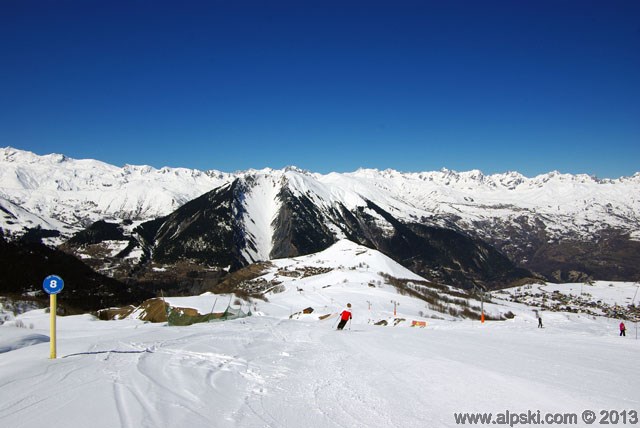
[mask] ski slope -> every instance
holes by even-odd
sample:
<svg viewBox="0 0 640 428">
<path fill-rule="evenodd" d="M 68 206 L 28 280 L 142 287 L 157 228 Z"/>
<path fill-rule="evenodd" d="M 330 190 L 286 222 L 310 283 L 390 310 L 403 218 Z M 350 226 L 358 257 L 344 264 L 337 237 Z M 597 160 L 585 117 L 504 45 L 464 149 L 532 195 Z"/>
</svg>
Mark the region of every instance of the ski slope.
<svg viewBox="0 0 640 428">
<path fill-rule="evenodd" d="M 41 310 L 27 312 L 18 318 L 28 325 L 34 329 L 0 326 L 0 347 L 20 343 L 24 344 L 0 355 L 0 424 L 4 427 L 39 427 L 52 424 L 69 428 L 158 427 L 192 426 L 197 427 L 454 427 L 454 412 L 500 412 L 509 411 L 576 412 L 610 409 L 621 411 L 640 408 L 640 376 L 636 375 L 640 341 L 634 340 L 632 325 L 626 338 L 617 337 L 617 320 L 560 313 L 545 313 L 545 329 L 538 329 L 533 311 L 522 305 L 510 304 L 516 316 L 512 321 L 493 322 L 430 320 L 426 328 L 372 326 L 362 311 L 355 310 L 353 323 L 343 332 L 334 331 L 335 318 L 321 321 L 310 315 L 295 320 L 281 315 L 287 310 L 275 298 L 273 303 L 259 303 L 258 316 L 224 322 L 175 327 L 133 320 L 99 321 L 88 315 L 58 318 L 58 359 L 49 360 L 49 344 L 40 340 L 24 343 L 23 336 L 48 335 L 48 315 Z"/>
<path fill-rule="evenodd" d="M 634 326 L 628 323 L 628 337 L 618 337 L 618 320 L 570 313 L 544 311 L 544 329 L 537 329 L 536 308 L 495 298 L 483 305 L 488 314 L 514 313 L 514 319 L 482 323 L 437 312 L 423 301 L 403 293 L 385 282 L 383 274 L 418 282 L 421 278 L 380 253 L 344 240 L 317 254 L 274 261 L 261 278 L 280 286 L 267 294 L 268 299 L 249 302 L 253 317 L 180 327 L 148 323 L 132 317 L 113 321 L 100 321 L 90 315 L 58 317 L 57 360 L 49 359 L 49 315 L 42 309 L 27 311 L 0 324 L 0 426 L 33 428 L 50 425 L 68 428 L 160 427 L 401 427 L 456 427 L 455 412 L 505 412 L 580 413 L 586 410 L 640 411 L 640 376 L 636 375 L 640 341 L 634 339 Z M 173 306 L 195 308 L 201 313 L 223 310 L 227 304 L 249 306 L 233 296 L 208 294 L 197 296 L 165 298 Z M 629 283 L 596 284 L 611 299 L 628 305 Z M 354 318 L 343 331 L 335 331 L 337 315 L 347 302 L 352 303 Z M 412 321 L 425 321 L 426 328 L 410 327 Z M 313 313 L 301 313 L 310 306 Z M 384 320 L 388 325 L 373 325 Z"/>
<path fill-rule="evenodd" d="M 291 320 L 264 316 L 226 322 L 182 327 L 169 327 L 130 320 L 102 322 L 83 316 L 60 318 L 58 360 L 48 360 L 48 343 L 41 343 L 0 355 L 0 424 L 9 427 L 38 427 L 53 421 L 64 427 L 173 427 L 177 426 L 218 427 L 390 427 L 455 426 L 454 412 L 485 412 L 541 410 L 545 412 L 581 412 L 585 409 L 639 409 L 640 378 L 632 374 L 637 367 L 638 341 L 616 337 L 614 323 L 559 316 L 546 319 L 547 329 L 537 330 L 533 320 L 488 323 L 436 321 L 424 329 L 380 327 L 354 322 L 350 330 L 339 332 L 332 330 L 333 321 L 317 322 Z M 30 313 L 24 317 L 35 324 L 36 331 L 44 331 L 47 322 L 45 313 Z"/>
</svg>

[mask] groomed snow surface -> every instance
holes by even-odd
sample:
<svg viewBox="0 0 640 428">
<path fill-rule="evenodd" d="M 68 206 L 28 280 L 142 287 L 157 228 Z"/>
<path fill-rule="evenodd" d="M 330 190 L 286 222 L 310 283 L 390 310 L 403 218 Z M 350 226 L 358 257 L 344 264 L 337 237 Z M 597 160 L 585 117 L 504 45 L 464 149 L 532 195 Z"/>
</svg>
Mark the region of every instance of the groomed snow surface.
<svg viewBox="0 0 640 428">
<path fill-rule="evenodd" d="M 628 324 L 628 337 L 618 337 L 617 320 L 562 313 L 544 313 L 545 329 L 539 329 L 531 309 L 513 304 L 515 320 L 496 322 L 429 320 L 427 328 L 383 327 L 367 324 L 366 304 L 354 300 L 355 318 L 346 331 L 334 331 L 335 318 L 321 321 L 310 315 L 297 320 L 281 315 L 289 310 L 275 302 L 258 304 L 260 315 L 232 321 L 176 327 L 131 320 L 99 321 L 88 315 L 58 318 L 58 359 L 49 360 L 49 345 L 41 336 L 48 336 L 48 315 L 41 310 L 25 313 L 18 318 L 34 329 L 0 326 L 0 348 L 8 350 L 0 355 L 0 426 L 5 427 L 63 426 L 69 428 L 166 427 L 456 427 L 454 412 L 524 412 L 528 410 L 579 414 L 584 410 L 640 410 L 640 376 L 637 371 L 640 341 L 635 340 L 633 326 Z"/>
</svg>

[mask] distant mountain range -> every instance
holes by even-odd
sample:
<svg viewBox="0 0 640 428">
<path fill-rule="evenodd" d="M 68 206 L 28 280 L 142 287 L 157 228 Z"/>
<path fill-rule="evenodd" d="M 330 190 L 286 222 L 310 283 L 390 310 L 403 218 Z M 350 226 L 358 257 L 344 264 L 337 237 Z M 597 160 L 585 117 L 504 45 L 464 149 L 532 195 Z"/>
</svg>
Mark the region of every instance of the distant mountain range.
<svg viewBox="0 0 640 428">
<path fill-rule="evenodd" d="M 126 281 L 190 291 L 209 289 L 229 272 L 256 262 L 317 252 L 344 238 L 380 251 L 425 278 L 467 288 L 475 286 L 498 288 L 534 276 L 555 280 L 584 280 L 588 278 L 633 281 L 640 280 L 640 174 L 613 180 L 552 172 L 529 179 L 515 172 L 485 176 L 480 171 L 459 172 L 444 170 L 436 172 L 408 173 L 362 169 L 352 173 L 317 174 L 296 168 L 251 170 L 233 173 L 141 166 L 117 167 L 93 160 L 74 160 L 58 154 L 43 156 L 11 148 L 0 149 L 0 225 L 9 240 L 39 240 L 75 255 L 101 273 Z"/>
</svg>

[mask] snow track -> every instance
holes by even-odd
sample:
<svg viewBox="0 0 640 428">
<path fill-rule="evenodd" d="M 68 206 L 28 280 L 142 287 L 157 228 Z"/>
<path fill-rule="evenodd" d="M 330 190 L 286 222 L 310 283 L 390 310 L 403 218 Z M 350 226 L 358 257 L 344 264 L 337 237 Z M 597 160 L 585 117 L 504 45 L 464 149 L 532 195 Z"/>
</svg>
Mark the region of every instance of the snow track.
<svg viewBox="0 0 640 428">
<path fill-rule="evenodd" d="M 585 409 L 639 409 L 640 378 L 628 374 L 639 348 L 636 341 L 609 335 L 609 324 L 588 319 L 561 323 L 566 315 L 546 316 L 547 328 L 541 331 L 527 321 L 494 323 L 441 322 L 422 329 L 355 324 L 353 330 L 334 331 L 331 321 L 300 321 L 267 317 L 253 317 L 229 322 L 177 327 L 139 323 L 133 320 L 106 322 L 89 321 L 87 317 L 62 317 L 59 350 L 60 359 L 48 360 L 48 343 L 37 344 L 0 355 L 0 425 L 10 427 L 41 427 L 46 420 L 68 428 L 159 427 L 339 427 L 391 427 L 455 426 L 454 412 L 487 412 L 540 410 L 544 412 L 581 412 Z"/>
</svg>

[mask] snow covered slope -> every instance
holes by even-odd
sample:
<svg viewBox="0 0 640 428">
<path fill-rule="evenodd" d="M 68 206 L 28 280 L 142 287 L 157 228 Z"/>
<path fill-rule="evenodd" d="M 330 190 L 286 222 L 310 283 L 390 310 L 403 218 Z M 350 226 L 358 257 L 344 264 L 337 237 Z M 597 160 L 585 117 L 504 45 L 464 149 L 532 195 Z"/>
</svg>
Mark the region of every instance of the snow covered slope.
<svg viewBox="0 0 640 428">
<path fill-rule="evenodd" d="M 545 328 L 537 329 L 534 311 L 522 304 L 495 302 L 515 314 L 514 320 L 498 322 L 456 321 L 429 319 L 426 328 L 371 325 L 366 304 L 379 298 L 380 310 L 392 314 L 383 288 L 367 288 L 367 293 L 356 292 L 356 279 L 341 288 L 330 287 L 334 302 L 327 298 L 326 304 L 338 308 L 347 301 L 355 304 L 354 318 L 348 330 L 334 331 L 335 318 L 320 320 L 309 315 L 290 319 L 290 306 L 303 309 L 313 297 L 313 288 L 273 295 L 268 302 L 259 302 L 256 316 L 231 321 L 174 327 L 135 320 L 99 321 L 89 315 L 58 317 L 58 359 L 49 361 L 48 314 L 35 310 L 18 316 L 18 320 L 34 329 L 16 328 L 9 323 L 0 327 L 1 347 L 10 351 L 0 354 L 0 422 L 3 426 L 38 427 L 57 420 L 69 428 L 210 426 L 221 427 L 303 427 L 316 428 L 457 427 L 456 414 L 486 412 L 497 418 L 499 413 L 574 414 L 573 426 L 587 426 L 581 417 L 584 410 L 625 412 L 627 423 L 640 406 L 640 378 L 633 375 L 639 343 L 630 333 L 626 338 L 617 337 L 617 320 L 566 313 L 545 314 Z M 345 249 L 340 246 L 306 261 L 319 267 L 338 258 Z M 398 318 L 413 319 L 416 308 L 403 302 L 398 308 Z M 190 304 L 210 308 L 212 295 L 190 297 Z M 364 253 L 358 264 L 345 264 L 346 272 L 371 258 Z M 281 267 L 291 267 L 289 260 Z"/>
<path fill-rule="evenodd" d="M 171 266 L 182 263 L 221 270 L 229 268 L 235 270 L 258 261 L 309 254 L 324 250 L 339 239 L 347 238 L 368 247 L 377 249 L 422 276 L 450 284 L 468 287 L 474 283 L 493 287 L 502 286 L 532 275 L 523 269 L 519 269 L 503 255 L 481 240 L 456 231 L 415 223 L 405 223 L 393 216 L 397 209 L 390 206 L 388 211 L 354 192 L 344 191 L 318 182 L 311 174 L 293 170 L 253 172 L 209 192 L 179 208 L 169 216 L 143 224 L 134 231 L 139 240 L 140 248 L 149 249 L 146 259 L 175 271 Z M 67 249 L 77 255 L 83 250 L 81 243 Z"/>
<path fill-rule="evenodd" d="M 628 320 L 640 319 L 640 302 L 638 292 L 640 288 L 640 283 L 619 282 L 611 281 L 594 281 L 585 283 L 570 283 L 554 284 L 550 283 L 536 284 L 531 284 L 521 287 L 509 288 L 491 293 L 496 297 L 537 307 L 545 311 L 568 311 L 590 315 L 607 316 L 611 318 L 618 318 Z"/>
<path fill-rule="evenodd" d="M 235 286 L 237 294 L 259 296 L 253 303 L 252 310 L 261 312 L 264 305 L 259 298 L 267 298 L 269 314 L 284 317 L 295 314 L 296 319 L 305 318 L 313 320 L 339 312 L 347 303 L 352 303 L 354 311 L 371 321 L 389 325 L 409 325 L 412 320 L 424 321 L 430 317 L 441 319 L 480 318 L 481 304 L 478 295 L 455 288 L 432 283 L 417 275 L 381 253 L 346 240 L 341 240 L 322 252 L 299 257 L 273 260 L 265 264 L 257 274 L 249 278 L 242 274 L 243 280 Z M 198 296 L 200 302 L 196 307 L 192 297 L 174 297 L 165 299 L 171 306 L 196 308 L 201 315 L 213 312 L 214 301 L 219 300 L 216 311 L 224 311 L 227 299 L 215 294 Z M 487 317 L 494 319 L 505 319 L 504 308 L 486 306 Z M 402 307 L 401 312 L 411 317 L 402 319 L 394 315 L 394 309 Z M 301 312 L 308 307 L 313 308 L 312 314 L 306 316 Z"/>
<path fill-rule="evenodd" d="M 21 235 L 28 228 L 35 228 L 39 227 L 48 230 L 54 230 L 67 235 L 71 234 L 76 229 L 68 224 L 48 216 L 43 217 L 28 210 L 19 205 L 0 196 L 0 218 L 2 218 L 2 228 L 11 235 Z"/>
<path fill-rule="evenodd" d="M 344 240 L 317 254 L 272 261 L 253 283 L 268 282 L 267 300 L 242 301 L 236 297 L 210 294 L 185 297 L 165 297 L 172 306 L 193 308 L 202 314 L 229 304 L 252 309 L 253 316 L 234 320 L 177 327 L 161 323 L 148 323 L 131 317 L 115 321 L 100 321 L 89 315 L 57 317 L 57 359 L 49 360 L 49 315 L 43 310 L 33 310 L 10 317 L 0 328 L 0 425 L 33 428 L 56 420 L 68 428 L 212 426 L 217 427 L 292 427 L 329 428 L 349 426 L 363 428 L 459 426 L 456 417 L 485 412 L 498 419 L 498 414 L 572 415 L 572 426 L 587 426 L 581 417 L 584 410 L 625 412 L 628 423 L 640 406 L 640 378 L 631 375 L 640 345 L 629 322 L 627 338 L 617 337 L 618 320 L 573 313 L 544 311 L 545 328 L 537 329 L 536 308 L 494 297 L 484 308 L 490 313 L 513 314 L 510 320 L 481 322 L 441 311 L 390 283 L 413 284 L 418 292 L 426 281 L 378 252 Z M 631 284 L 595 284 L 594 298 L 627 305 Z M 353 308 L 353 319 L 344 331 L 335 331 L 336 315 L 349 301 Z M 413 321 L 425 322 L 425 327 L 411 327 Z M 301 310 L 311 307 L 313 312 L 306 314 Z M 446 302 L 453 309 L 455 301 Z"/>
<path fill-rule="evenodd" d="M 251 241 L 253 245 L 245 247 L 243 256 L 247 260 L 253 261 L 268 260 L 272 250 L 274 231 L 273 224 L 276 218 L 280 205 L 278 198 L 279 187 L 277 183 L 281 178 L 276 174 L 265 174 L 256 176 L 252 186 L 253 191 L 246 191 L 242 206 L 242 223 L 246 225 L 246 239 Z M 259 212 L 262 215 L 254 215 Z"/>
<path fill-rule="evenodd" d="M 16 230 L 16 224 L 26 227 L 59 228 L 62 232 L 77 230 L 98 220 L 113 219 L 149 220 L 169 213 L 186 202 L 227 181 L 230 175 L 214 171 L 203 172 L 181 168 L 167 168 L 157 169 L 147 166 L 125 166 L 120 168 L 94 160 L 74 160 L 58 154 L 39 156 L 32 153 L 7 147 L 0 150 L 0 197 L 20 207 L 28 213 L 14 211 L 3 205 L 14 215 L 12 227 L 7 227 L 7 219 L 3 218 L 1 227 L 7 230 Z"/>
<path fill-rule="evenodd" d="M 551 238 L 557 238 L 570 231 L 590 237 L 597 231 L 607 227 L 637 230 L 640 224 L 640 173 L 615 180 L 608 179 L 602 180 L 584 174 L 575 175 L 552 172 L 528 179 L 516 172 L 485 176 L 479 171 L 459 172 L 444 170 L 438 172 L 402 173 L 396 171 L 360 170 L 346 175 L 362 187 L 379 189 L 392 194 L 418 208 L 430 212 L 432 217 L 457 218 L 469 227 L 476 227 L 484 221 L 513 220 L 517 218 L 527 217 L 530 226 L 536 218 L 544 220 Z"/>
<path fill-rule="evenodd" d="M 284 176 L 300 194 L 308 194 L 315 203 L 328 207 L 340 203 L 350 209 L 364 206 L 364 199 L 370 200 L 401 219 L 421 218 L 444 225 L 454 222 L 462 229 L 482 229 L 483 222 L 523 221 L 522 228 L 543 220 L 550 238 L 557 238 L 570 231 L 582 236 L 592 236 L 604 228 L 620 228 L 637 234 L 640 227 L 640 172 L 632 177 L 601 180 L 590 176 L 550 173 L 528 178 L 514 172 L 485 176 L 480 171 L 458 172 L 447 170 L 436 172 L 409 173 L 364 169 L 351 173 L 314 174 L 291 168 L 284 170 L 250 170 L 233 174 L 211 170 L 206 172 L 181 168 L 163 168 L 159 170 L 146 166 L 127 166 L 120 168 L 93 160 L 76 160 L 55 154 L 42 156 L 8 147 L 0 150 L 0 196 L 44 219 L 55 219 L 76 227 L 98 219 L 118 218 L 149 219 L 168 214 L 186 202 L 216 187 L 240 177 L 255 177 L 259 180 L 270 178 L 275 183 Z M 260 228 L 261 234 L 269 225 Z M 274 195 L 262 195 L 270 199 Z"/>
<path fill-rule="evenodd" d="M 395 223 L 442 227 L 484 240 L 519 266 L 558 280 L 579 280 L 586 276 L 629 280 L 639 278 L 640 226 L 640 174 L 613 180 L 553 172 L 530 178 L 514 172 L 485 176 L 480 171 L 458 172 L 446 170 L 435 172 L 407 173 L 362 169 L 352 173 L 315 174 L 292 167 L 281 170 L 250 170 L 231 174 L 212 171 L 127 166 L 120 168 L 91 160 L 73 160 L 60 155 L 39 156 L 12 148 L 0 149 L 0 227 L 15 234 L 35 225 L 59 230 L 65 237 L 99 219 L 118 222 L 134 220 L 134 224 L 170 215 L 190 201 L 213 189 L 226 189 L 235 182 L 233 216 L 219 223 L 233 230 L 230 242 L 240 244 L 236 258 L 248 263 L 292 254 L 318 251 L 339 238 L 355 239 L 353 233 L 369 233 L 361 229 L 364 223 L 375 225 L 375 233 L 391 235 L 399 231 Z M 309 239 L 291 243 L 294 223 L 303 228 Z M 202 238 L 201 242 L 191 242 L 198 248 L 219 244 Z M 569 260 L 563 256 L 569 249 L 575 253 Z M 183 217 L 179 227 L 189 225 Z M 360 235 L 359 243 L 369 238 Z"/>
</svg>

